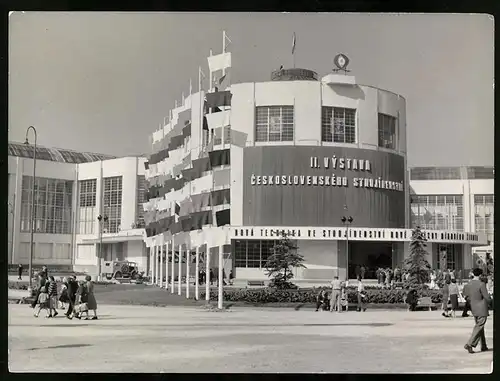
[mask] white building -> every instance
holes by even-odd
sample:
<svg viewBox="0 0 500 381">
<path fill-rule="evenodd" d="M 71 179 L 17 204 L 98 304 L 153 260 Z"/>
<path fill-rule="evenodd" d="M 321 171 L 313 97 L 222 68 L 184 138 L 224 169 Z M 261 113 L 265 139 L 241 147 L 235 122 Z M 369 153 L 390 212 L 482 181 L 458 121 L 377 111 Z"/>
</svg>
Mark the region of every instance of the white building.
<svg viewBox="0 0 500 381">
<path fill-rule="evenodd" d="M 147 258 L 143 241 L 144 226 L 143 207 L 145 189 L 144 170 L 144 157 L 129 157 L 117 158 L 107 155 L 84 153 L 61 149 L 48 148 L 37 146 L 35 195 L 36 215 L 33 262 L 35 266 L 47 265 L 53 268 L 68 268 L 96 275 L 101 223 L 96 219 L 100 214 L 108 219 L 102 222 L 102 260 L 127 260 L 137 262 L 140 269 L 147 270 Z M 26 266 L 29 262 L 30 246 L 30 213 L 33 167 L 33 146 L 9 142 L 8 170 L 9 234 L 9 249 L 8 262 L 15 265 L 21 263 Z"/>
<path fill-rule="evenodd" d="M 485 254 L 489 253 L 494 257 L 494 167 L 415 167 L 410 169 L 411 215 L 412 226 L 418 225 L 426 229 L 455 230 L 455 231 L 485 233 L 487 240 L 487 245 L 473 247 L 472 252 L 484 260 Z M 448 251 L 450 263 L 454 263 L 456 260 L 451 249 Z M 477 258 L 473 258 L 473 263 L 477 263 Z"/>
</svg>

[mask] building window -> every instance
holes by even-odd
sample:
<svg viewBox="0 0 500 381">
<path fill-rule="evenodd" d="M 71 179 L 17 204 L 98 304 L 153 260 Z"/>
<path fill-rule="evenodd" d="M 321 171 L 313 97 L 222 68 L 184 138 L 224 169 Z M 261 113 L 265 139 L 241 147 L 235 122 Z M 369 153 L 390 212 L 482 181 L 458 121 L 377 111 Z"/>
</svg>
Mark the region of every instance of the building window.
<svg viewBox="0 0 500 381">
<path fill-rule="evenodd" d="M 246 268 L 254 268 L 265 269 L 265 266 L 268 259 L 274 252 L 274 247 L 277 241 L 271 240 L 236 240 L 234 247 L 234 257 L 235 267 Z"/>
<path fill-rule="evenodd" d="M 397 118 L 386 114 L 378 113 L 378 143 L 379 147 L 391 149 L 397 149 Z"/>
<path fill-rule="evenodd" d="M 78 212 L 79 210 L 78 227 L 78 234 L 94 234 L 94 225 L 97 218 L 96 211 L 96 191 L 97 179 L 91 179 L 89 180 L 85 180 L 79 181 L 79 187 L 78 191 L 79 197 L 79 205 Z"/>
<path fill-rule="evenodd" d="M 121 228 L 121 218 L 122 196 L 122 176 L 118 176 L 116 177 L 112 177 L 104 178 L 103 203 L 103 214 L 109 218 L 105 223 L 103 220 L 103 231 L 109 233 L 118 233 Z"/>
<path fill-rule="evenodd" d="M 147 202 L 146 195 L 146 181 L 144 175 L 137 175 L 137 208 L 136 215 L 137 215 L 135 227 L 138 228 L 145 228 L 144 214 L 144 210 L 143 203 Z"/>
<path fill-rule="evenodd" d="M 460 167 L 416 167 L 410 169 L 410 180 L 453 180 L 462 178 L 460 171 Z"/>
<path fill-rule="evenodd" d="M 36 178 L 35 183 L 35 233 L 60 234 L 72 234 L 72 199 L 73 181 L 45 178 Z M 21 201 L 21 232 L 30 232 L 32 196 L 32 177 L 28 176 L 23 176 L 22 182 Z"/>
<path fill-rule="evenodd" d="M 322 141 L 325 142 L 350 143 L 356 143 L 356 109 L 332 107 L 322 106 Z"/>
<path fill-rule="evenodd" d="M 281 141 L 293 141 L 294 137 L 294 106 L 261 106 L 256 108 L 256 142 Z"/>
<path fill-rule="evenodd" d="M 475 223 L 475 231 L 479 233 L 485 233 L 489 242 L 494 242 L 494 195 L 480 195 L 476 194 L 474 197 Z"/>
<path fill-rule="evenodd" d="M 440 270 L 444 270 L 448 269 L 453 270 L 457 270 L 457 256 L 456 249 L 455 245 L 451 244 L 438 244 L 438 253 L 437 268 Z M 445 264 L 444 269 L 442 264 Z M 441 256 L 446 256 L 446 260 L 444 257 Z"/>
<path fill-rule="evenodd" d="M 411 220 L 412 226 L 419 226 L 423 229 L 438 230 L 464 231 L 463 195 L 411 195 Z"/>
</svg>

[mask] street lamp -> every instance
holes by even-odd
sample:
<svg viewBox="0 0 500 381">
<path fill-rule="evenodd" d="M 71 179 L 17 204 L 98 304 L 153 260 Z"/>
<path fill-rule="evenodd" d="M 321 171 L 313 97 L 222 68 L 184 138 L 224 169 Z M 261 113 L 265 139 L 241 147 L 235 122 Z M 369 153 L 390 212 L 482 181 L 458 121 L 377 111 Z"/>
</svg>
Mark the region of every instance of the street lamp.
<svg viewBox="0 0 500 381">
<path fill-rule="evenodd" d="M 102 246 L 103 226 L 103 222 L 107 222 L 108 221 L 108 217 L 107 215 L 101 216 L 103 215 L 98 215 L 97 219 L 99 223 L 99 232 L 100 240 L 98 258 L 98 280 L 101 280 L 101 266 L 102 250 Z"/>
<path fill-rule="evenodd" d="M 32 178 L 31 215 L 30 238 L 30 246 L 29 269 L 29 289 L 32 290 L 32 280 L 33 276 L 32 269 L 33 262 L 34 240 L 34 233 L 36 212 L 35 203 L 35 192 L 36 170 L 36 154 L 37 136 L 37 132 L 34 126 L 28 126 L 26 133 L 25 144 L 30 145 L 28 138 L 28 134 L 31 129 L 34 134 L 33 159 L 33 174 Z"/>
<path fill-rule="evenodd" d="M 15 207 L 15 195 L 13 195 L 13 200 L 12 202 L 8 202 L 9 210 L 9 214 L 12 214 L 11 223 L 11 245 L 10 249 L 11 261 L 12 265 L 14 262 L 14 237 Z"/>
<path fill-rule="evenodd" d="M 353 220 L 354 220 L 352 216 L 342 216 L 341 219 L 342 223 L 346 226 L 346 252 L 347 264 L 346 268 L 347 272 L 346 277 L 347 282 L 349 279 L 349 273 L 348 275 L 349 269 L 349 227 L 351 223 L 352 225 Z"/>
</svg>

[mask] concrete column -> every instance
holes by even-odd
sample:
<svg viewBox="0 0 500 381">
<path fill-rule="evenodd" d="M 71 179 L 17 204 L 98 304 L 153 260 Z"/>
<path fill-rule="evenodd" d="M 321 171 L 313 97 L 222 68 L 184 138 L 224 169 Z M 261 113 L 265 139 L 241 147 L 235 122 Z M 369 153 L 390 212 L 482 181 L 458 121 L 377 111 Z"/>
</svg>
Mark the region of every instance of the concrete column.
<svg viewBox="0 0 500 381">
<path fill-rule="evenodd" d="M 191 249 L 189 245 L 187 245 L 186 248 L 186 298 L 189 299 L 190 295 L 189 288 L 190 268 L 190 259 Z"/>
<path fill-rule="evenodd" d="M 218 279 L 218 308 L 221 309 L 223 308 L 223 281 L 224 283 L 223 274 L 223 257 L 224 253 L 223 246 L 222 244 L 220 247 L 219 245 L 219 258 Z"/>
<path fill-rule="evenodd" d="M 210 272 L 210 249 L 208 245 L 206 245 L 206 253 L 205 258 L 206 264 L 206 282 L 205 286 L 206 290 L 206 295 L 205 299 L 206 301 L 210 301 L 210 278 L 209 280 Z"/>
<path fill-rule="evenodd" d="M 159 268 L 159 287 L 162 288 L 163 286 L 163 251 L 164 245 L 162 242 L 162 246 L 161 244 L 159 254 L 160 255 Z"/>
<path fill-rule="evenodd" d="M 155 248 L 155 285 L 158 285 L 159 283 L 159 256 L 160 246 L 157 245 Z"/>
<path fill-rule="evenodd" d="M 182 293 L 181 291 L 182 283 L 181 279 L 182 275 L 182 256 L 183 258 L 182 249 L 182 244 L 180 244 L 179 247 L 179 251 L 178 270 L 178 294 L 180 297 Z"/>
<path fill-rule="evenodd" d="M 172 253 L 171 274 L 171 291 L 172 295 L 175 291 L 174 289 L 175 267 L 175 244 L 173 236 L 172 238 L 172 243 L 171 247 Z"/>
<path fill-rule="evenodd" d="M 168 240 L 165 245 L 166 252 L 165 267 L 165 275 L 166 279 L 165 284 L 165 289 L 168 290 L 169 286 L 168 278 L 169 276 L 169 260 L 168 262 L 169 256 L 169 251 L 170 247 L 169 242 Z"/>
<path fill-rule="evenodd" d="M 150 248 L 150 270 L 149 274 L 150 276 L 150 280 L 151 284 L 154 284 L 154 246 L 153 244 Z"/>
<path fill-rule="evenodd" d="M 199 298 L 199 246 L 197 246 L 196 249 L 196 253 L 195 272 L 195 300 L 198 300 Z"/>
</svg>

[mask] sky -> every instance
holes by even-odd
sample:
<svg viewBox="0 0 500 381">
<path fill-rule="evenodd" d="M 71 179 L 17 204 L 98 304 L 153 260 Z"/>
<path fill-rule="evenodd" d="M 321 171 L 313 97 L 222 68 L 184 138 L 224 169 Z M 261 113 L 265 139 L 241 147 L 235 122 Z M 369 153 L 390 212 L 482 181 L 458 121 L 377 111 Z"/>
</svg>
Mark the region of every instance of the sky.
<svg viewBox="0 0 500 381">
<path fill-rule="evenodd" d="M 272 70 L 292 65 L 292 34 L 296 33 L 296 66 L 317 71 L 320 77 L 331 72 L 336 53 L 345 53 L 350 59 L 349 66 L 358 83 L 375 86 L 401 94 L 407 101 L 408 166 L 431 166 L 494 165 L 494 21 L 489 15 L 424 15 L 285 13 L 177 13 L 17 12 L 10 15 L 9 32 L 9 141 L 24 141 L 27 126 L 33 125 L 37 128 L 39 145 L 123 156 L 150 153 L 148 135 L 158 128 L 176 100 L 180 102 L 182 92 L 188 94 L 190 77 L 193 82 L 193 91 L 197 91 L 198 66 L 208 73 L 207 57 L 211 48 L 216 55 L 222 51 L 222 30 L 226 31 L 232 42 L 229 49 L 232 53 L 231 83 L 268 81 Z"/>
</svg>

